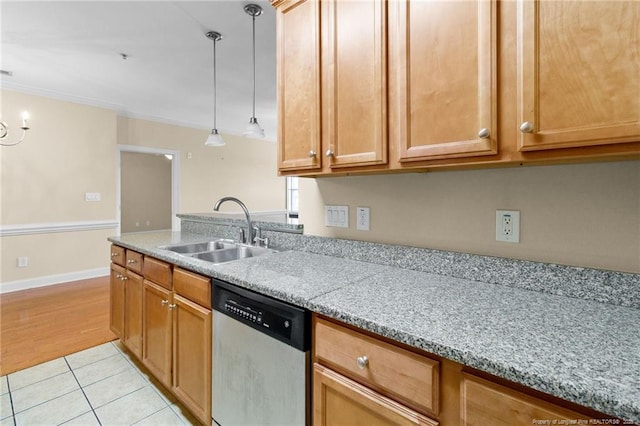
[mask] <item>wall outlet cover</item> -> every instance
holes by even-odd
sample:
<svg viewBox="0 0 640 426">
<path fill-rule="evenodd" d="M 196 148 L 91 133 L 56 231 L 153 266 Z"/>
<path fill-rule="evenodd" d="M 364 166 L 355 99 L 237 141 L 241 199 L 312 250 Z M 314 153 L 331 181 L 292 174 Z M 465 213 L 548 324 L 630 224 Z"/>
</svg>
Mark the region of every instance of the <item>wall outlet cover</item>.
<svg viewBox="0 0 640 426">
<path fill-rule="evenodd" d="M 496 210 L 496 241 L 519 243 L 520 239 L 519 237 L 520 227 L 520 211 L 502 210 Z"/>
<path fill-rule="evenodd" d="M 370 230 L 370 207 L 357 207 L 356 212 L 356 226 L 357 230 L 363 230 L 367 231 Z"/>
</svg>

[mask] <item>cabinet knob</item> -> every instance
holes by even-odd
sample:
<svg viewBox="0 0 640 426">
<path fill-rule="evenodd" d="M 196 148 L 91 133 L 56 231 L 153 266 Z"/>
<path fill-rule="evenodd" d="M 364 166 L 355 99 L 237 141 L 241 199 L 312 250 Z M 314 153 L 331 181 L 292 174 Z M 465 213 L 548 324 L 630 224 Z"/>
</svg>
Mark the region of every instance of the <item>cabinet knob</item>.
<svg viewBox="0 0 640 426">
<path fill-rule="evenodd" d="M 168 304 L 168 300 L 162 300 L 161 303 L 162 306 L 166 306 Z"/>
<path fill-rule="evenodd" d="M 128 261 L 127 259 L 127 264 L 131 264 L 136 263 L 136 260 L 134 259 L 129 259 Z"/>
<path fill-rule="evenodd" d="M 361 356 L 356 359 L 356 363 L 359 369 L 364 369 L 368 366 L 368 362 L 369 362 L 368 358 L 366 355 L 362 355 L 364 356 Z"/>
<path fill-rule="evenodd" d="M 121 281 L 125 281 L 128 280 L 128 277 L 121 275 L 120 279 Z"/>
<path fill-rule="evenodd" d="M 316 151 L 310 150 L 308 154 L 308 158 L 309 157 L 311 158 L 316 157 L 317 154 Z"/>
<path fill-rule="evenodd" d="M 111 253 L 111 257 L 113 258 L 118 256 L 120 254 L 116 252 L 117 253 Z"/>
<path fill-rule="evenodd" d="M 170 304 L 169 307 L 170 311 L 171 310 L 175 309 L 177 305 L 175 304 Z"/>
<path fill-rule="evenodd" d="M 328 149 L 325 154 L 327 158 L 328 157 L 334 157 L 335 154 L 334 153 L 331 149 Z"/>
<path fill-rule="evenodd" d="M 528 122 L 523 122 L 520 126 L 520 131 L 523 133 L 532 133 L 534 128 L 533 123 L 526 121 Z"/>
<path fill-rule="evenodd" d="M 490 136 L 490 130 L 487 128 L 482 128 L 478 133 L 478 137 L 484 139 L 488 139 Z"/>
</svg>

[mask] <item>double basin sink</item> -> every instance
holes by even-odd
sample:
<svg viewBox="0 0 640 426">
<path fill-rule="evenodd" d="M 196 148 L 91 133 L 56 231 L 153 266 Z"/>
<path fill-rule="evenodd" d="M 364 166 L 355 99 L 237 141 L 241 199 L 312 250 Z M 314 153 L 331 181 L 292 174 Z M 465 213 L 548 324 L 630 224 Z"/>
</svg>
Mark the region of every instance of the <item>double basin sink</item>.
<svg viewBox="0 0 640 426">
<path fill-rule="evenodd" d="M 239 243 L 226 239 L 215 239 L 207 241 L 163 246 L 159 248 L 171 251 L 177 254 L 199 259 L 217 264 L 224 263 L 245 258 L 258 256 L 276 252 L 276 250 L 263 247 L 253 246 Z"/>
</svg>

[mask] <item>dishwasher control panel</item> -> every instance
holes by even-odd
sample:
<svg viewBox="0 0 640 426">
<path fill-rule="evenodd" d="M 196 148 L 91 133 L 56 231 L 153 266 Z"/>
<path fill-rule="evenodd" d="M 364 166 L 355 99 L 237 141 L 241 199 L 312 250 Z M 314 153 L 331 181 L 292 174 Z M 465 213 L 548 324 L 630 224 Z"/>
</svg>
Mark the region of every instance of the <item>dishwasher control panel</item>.
<svg viewBox="0 0 640 426">
<path fill-rule="evenodd" d="M 292 346 L 305 351 L 310 347 L 310 312 L 303 309 L 275 299 L 214 279 L 214 286 L 212 294 L 213 309 Z"/>
</svg>

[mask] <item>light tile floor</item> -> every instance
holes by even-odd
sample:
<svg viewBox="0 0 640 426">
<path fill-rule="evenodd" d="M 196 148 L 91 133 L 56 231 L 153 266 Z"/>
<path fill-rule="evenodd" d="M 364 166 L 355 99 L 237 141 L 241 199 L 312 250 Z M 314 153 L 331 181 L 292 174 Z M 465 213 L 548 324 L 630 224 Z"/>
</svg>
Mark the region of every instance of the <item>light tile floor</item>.
<svg viewBox="0 0 640 426">
<path fill-rule="evenodd" d="M 199 424 L 195 418 L 127 352 L 123 348 L 118 340 L 0 377 L 0 426 L 55 425 L 101 425 L 105 426 L 128 425 L 184 425 Z"/>
</svg>

